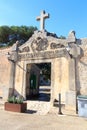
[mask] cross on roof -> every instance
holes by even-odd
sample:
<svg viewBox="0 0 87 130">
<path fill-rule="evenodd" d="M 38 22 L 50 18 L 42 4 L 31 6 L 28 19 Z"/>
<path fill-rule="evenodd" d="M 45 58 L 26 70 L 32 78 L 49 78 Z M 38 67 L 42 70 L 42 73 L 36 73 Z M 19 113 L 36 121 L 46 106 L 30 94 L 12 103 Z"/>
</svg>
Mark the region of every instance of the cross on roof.
<svg viewBox="0 0 87 130">
<path fill-rule="evenodd" d="M 41 16 L 39 16 L 35 19 L 38 20 L 40 20 L 40 29 L 42 32 L 45 28 L 45 19 L 48 18 L 49 18 L 49 14 L 47 13 L 44 12 L 46 11 L 41 11 Z"/>
</svg>

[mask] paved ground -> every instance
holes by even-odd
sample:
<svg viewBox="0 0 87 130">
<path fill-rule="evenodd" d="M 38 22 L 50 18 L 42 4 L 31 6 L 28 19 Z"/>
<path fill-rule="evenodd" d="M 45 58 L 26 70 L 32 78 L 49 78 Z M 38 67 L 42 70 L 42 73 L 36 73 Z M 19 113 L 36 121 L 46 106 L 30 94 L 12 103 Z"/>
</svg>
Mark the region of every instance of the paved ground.
<svg viewBox="0 0 87 130">
<path fill-rule="evenodd" d="M 1 99 L 0 102 L 0 130 L 87 130 L 87 118 L 78 117 L 78 115 L 74 114 L 73 111 L 66 111 L 63 107 L 62 110 L 63 115 L 58 115 L 58 107 L 54 107 L 53 109 L 50 110 L 50 102 L 49 104 L 48 100 L 48 96 L 45 101 L 44 99 L 40 94 L 39 100 L 27 101 L 28 105 L 27 109 L 28 109 L 27 113 L 23 113 L 9 112 L 4 110 L 4 103 Z M 51 111 L 49 113 L 49 110 Z M 43 93 L 42 95 L 44 95 Z M 42 94 L 42 91 L 41 92 Z"/>
<path fill-rule="evenodd" d="M 83 118 L 79 117 L 76 115 L 69 114 L 63 115 L 61 116 L 56 113 L 57 114 L 50 113 L 46 115 L 41 115 L 21 113 L 7 112 L 9 111 L 0 110 L 0 130 L 87 130 L 87 118 Z"/>
</svg>

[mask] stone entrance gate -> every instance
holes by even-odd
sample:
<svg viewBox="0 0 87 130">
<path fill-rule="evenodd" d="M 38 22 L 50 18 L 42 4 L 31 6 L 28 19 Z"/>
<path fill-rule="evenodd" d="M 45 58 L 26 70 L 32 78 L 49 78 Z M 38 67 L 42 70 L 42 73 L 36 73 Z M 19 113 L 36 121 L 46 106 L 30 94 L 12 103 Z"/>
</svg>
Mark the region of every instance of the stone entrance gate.
<svg viewBox="0 0 87 130">
<path fill-rule="evenodd" d="M 45 31 L 36 31 L 30 39 L 24 44 L 23 45 L 18 47 L 18 43 L 14 44 L 13 48 L 9 57 L 9 59 L 12 63 L 12 69 L 13 74 L 15 69 L 15 78 L 13 75 L 13 78 L 14 82 L 10 82 L 15 84 L 10 86 L 14 86 L 15 90 L 15 93 L 17 93 L 21 95 L 26 99 L 26 73 L 30 71 L 30 68 L 27 69 L 27 65 L 33 63 L 51 63 L 51 101 L 52 105 L 54 101 L 56 99 L 58 99 L 58 93 L 61 93 L 62 98 L 62 102 L 66 104 L 67 108 L 71 103 L 72 109 L 74 105 L 75 107 L 76 101 L 76 86 L 75 79 L 76 57 L 77 59 L 80 55 L 80 47 L 78 47 L 75 43 L 75 36 L 74 32 L 71 32 L 68 38 L 69 39 L 59 39 L 54 35 Z M 69 42 L 69 40 L 70 36 L 71 38 Z"/>
<path fill-rule="evenodd" d="M 41 27 L 40 31 L 35 31 L 31 38 L 25 43 L 22 45 L 20 47 L 18 42 L 17 42 L 12 46 L 7 55 L 10 65 L 10 73 L 9 78 L 10 76 L 10 81 L 8 87 L 8 91 L 9 95 L 12 95 L 13 93 L 17 95 L 21 95 L 26 101 L 26 94 L 27 88 L 26 90 L 27 84 L 26 79 L 27 73 L 30 74 L 32 66 L 30 65 L 37 63 L 51 63 L 51 99 L 50 101 L 53 106 L 54 99 L 58 99 L 58 94 L 61 93 L 62 103 L 64 103 L 66 107 L 71 109 L 76 110 L 76 95 L 80 90 L 79 86 L 77 89 L 77 79 L 78 73 L 77 66 L 78 62 L 81 57 L 82 54 L 80 46 L 78 46 L 76 37 L 75 36 L 75 32 L 73 31 L 71 31 L 66 39 L 59 39 L 56 35 L 56 34 L 45 31 L 44 26 L 44 18 L 46 18 L 50 15 L 45 15 L 45 12 L 42 12 L 41 19 L 43 15 L 44 16 L 42 20 Z M 34 71 L 33 69 L 33 71 L 39 75 L 39 71 L 37 67 Z"/>
</svg>

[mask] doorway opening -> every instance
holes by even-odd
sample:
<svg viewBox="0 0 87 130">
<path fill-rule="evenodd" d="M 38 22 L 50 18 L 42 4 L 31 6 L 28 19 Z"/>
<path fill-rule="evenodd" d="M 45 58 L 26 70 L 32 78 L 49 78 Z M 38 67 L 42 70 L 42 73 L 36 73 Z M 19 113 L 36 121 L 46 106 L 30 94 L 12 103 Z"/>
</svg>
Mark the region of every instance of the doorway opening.
<svg viewBox="0 0 87 130">
<path fill-rule="evenodd" d="M 44 101 L 48 101 L 48 102 L 50 101 L 51 93 L 51 63 L 33 63 L 35 64 L 31 63 L 33 64 L 27 64 L 27 68 L 26 81 L 26 99 L 29 100 L 33 100 Z"/>
</svg>

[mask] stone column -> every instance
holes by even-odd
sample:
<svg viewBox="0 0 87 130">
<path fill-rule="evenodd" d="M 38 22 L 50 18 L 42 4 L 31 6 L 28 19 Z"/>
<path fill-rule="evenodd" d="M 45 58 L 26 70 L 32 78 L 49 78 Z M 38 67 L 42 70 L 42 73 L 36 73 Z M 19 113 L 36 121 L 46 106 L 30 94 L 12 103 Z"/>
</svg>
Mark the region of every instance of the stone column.
<svg viewBox="0 0 87 130">
<path fill-rule="evenodd" d="M 10 71 L 10 75 L 9 88 L 9 96 L 12 96 L 14 93 L 15 80 L 15 63 L 12 61 L 10 61 L 11 67 Z"/>
<path fill-rule="evenodd" d="M 75 72 L 76 74 L 75 70 L 76 71 L 75 67 L 76 65 L 75 66 L 76 63 L 74 58 L 70 58 L 69 63 L 69 89 L 66 93 L 66 109 L 68 109 L 76 111 L 76 77 Z"/>
<path fill-rule="evenodd" d="M 51 100 L 50 98 L 51 108 L 53 106 L 54 98 L 54 87 L 55 75 L 54 69 L 55 67 L 55 58 L 51 63 Z"/>
<path fill-rule="evenodd" d="M 27 70 L 25 61 L 24 60 L 23 67 L 23 75 L 22 88 L 22 95 L 25 101 L 26 99 L 26 72 Z"/>
<path fill-rule="evenodd" d="M 75 59 L 71 58 L 69 61 L 69 88 L 71 91 L 75 91 L 76 90 L 75 86 L 76 88 L 75 83 Z"/>
<path fill-rule="evenodd" d="M 13 45 L 10 52 L 8 54 L 8 59 L 11 65 L 10 76 L 9 90 L 9 96 L 13 95 L 14 94 L 15 84 L 15 68 L 18 56 L 18 43 L 19 45 L 18 41 L 14 44 Z"/>
</svg>

